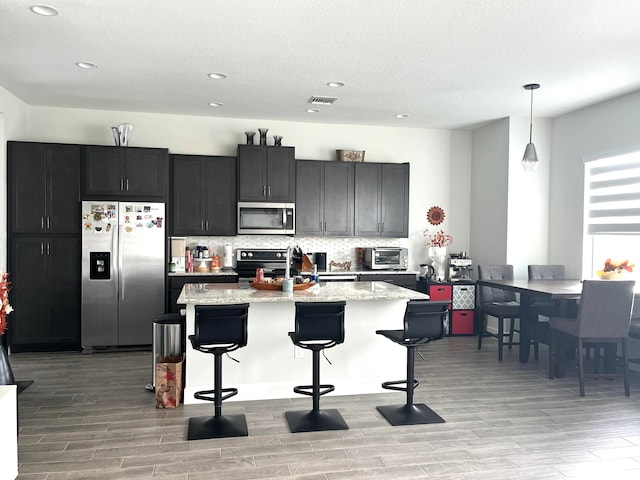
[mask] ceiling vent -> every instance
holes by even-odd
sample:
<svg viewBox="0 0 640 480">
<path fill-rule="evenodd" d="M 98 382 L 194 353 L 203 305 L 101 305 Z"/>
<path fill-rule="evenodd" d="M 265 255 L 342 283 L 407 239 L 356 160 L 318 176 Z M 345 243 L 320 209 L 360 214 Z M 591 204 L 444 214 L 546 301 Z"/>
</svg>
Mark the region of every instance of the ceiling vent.
<svg viewBox="0 0 640 480">
<path fill-rule="evenodd" d="M 316 105 L 331 105 L 335 103 L 338 99 L 337 97 L 314 96 L 313 96 L 308 100 L 308 103 Z"/>
</svg>

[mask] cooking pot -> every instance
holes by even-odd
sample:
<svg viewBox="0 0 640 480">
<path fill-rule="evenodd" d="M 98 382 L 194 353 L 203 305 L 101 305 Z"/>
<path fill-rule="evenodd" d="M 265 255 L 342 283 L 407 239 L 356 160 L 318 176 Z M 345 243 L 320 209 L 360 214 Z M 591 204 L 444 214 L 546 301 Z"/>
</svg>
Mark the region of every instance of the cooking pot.
<svg viewBox="0 0 640 480">
<path fill-rule="evenodd" d="M 429 264 L 420 264 L 420 269 L 419 276 L 422 277 L 426 278 L 427 280 L 431 280 L 434 278 L 435 274 L 435 270 L 433 266 Z"/>
</svg>

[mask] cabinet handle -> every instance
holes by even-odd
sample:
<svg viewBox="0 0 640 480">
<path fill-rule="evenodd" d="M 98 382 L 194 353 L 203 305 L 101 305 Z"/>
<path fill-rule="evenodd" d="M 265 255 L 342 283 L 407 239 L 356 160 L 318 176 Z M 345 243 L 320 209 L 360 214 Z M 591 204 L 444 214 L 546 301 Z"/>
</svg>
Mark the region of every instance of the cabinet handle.
<svg viewBox="0 0 640 480">
<path fill-rule="evenodd" d="M 265 197 L 267 196 L 266 191 L 266 186 L 263 185 L 263 196 Z"/>
<path fill-rule="evenodd" d="M 50 244 L 51 243 L 47 242 L 47 249 L 46 254 L 49 255 L 50 255 Z"/>
<path fill-rule="evenodd" d="M 41 217 L 41 228 L 43 231 L 45 227 L 44 222 L 44 217 Z"/>
<path fill-rule="evenodd" d="M 326 225 L 326 222 L 325 220 L 323 227 L 323 231 L 325 234 L 327 229 Z"/>
<path fill-rule="evenodd" d="M 271 189 L 270 184 L 267 188 L 268 193 L 267 196 L 270 197 L 271 197 Z"/>
<path fill-rule="evenodd" d="M 383 233 L 384 233 L 384 222 L 383 222 L 380 224 L 381 226 L 380 232 Z"/>
<path fill-rule="evenodd" d="M 41 242 L 41 255 L 44 255 L 44 242 Z"/>
<path fill-rule="evenodd" d="M 123 191 L 124 191 L 124 180 L 122 177 L 120 180 L 120 190 Z"/>
<path fill-rule="evenodd" d="M 204 220 L 201 220 L 201 230 L 204 230 Z"/>
<path fill-rule="evenodd" d="M 126 190 L 128 193 L 129 189 L 129 181 L 130 180 L 126 179 Z"/>
<path fill-rule="evenodd" d="M 48 231 L 50 228 L 50 218 L 51 217 L 47 216 L 46 225 Z"/>
<path fill-rule="evenodd" d="M 208 228 L 209 224 L 208 220 L 205 220 L 205 230 L 208 231 Z"/>
</svg>

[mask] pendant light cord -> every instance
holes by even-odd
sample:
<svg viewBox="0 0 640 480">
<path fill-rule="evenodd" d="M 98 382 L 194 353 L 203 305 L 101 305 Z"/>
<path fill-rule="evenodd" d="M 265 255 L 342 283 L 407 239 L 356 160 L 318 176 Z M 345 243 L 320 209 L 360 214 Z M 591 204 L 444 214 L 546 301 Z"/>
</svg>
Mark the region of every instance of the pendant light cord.
<svg viewBox="0 0 640 480">
<path fill-rule="evenodd" d="M 530 139 L 529 143 L 532 143 L 532 117 L 533 99 L 533 89 L 531 89 L 530 92 L 531 92 L 530 109 Z"/>
</svg>

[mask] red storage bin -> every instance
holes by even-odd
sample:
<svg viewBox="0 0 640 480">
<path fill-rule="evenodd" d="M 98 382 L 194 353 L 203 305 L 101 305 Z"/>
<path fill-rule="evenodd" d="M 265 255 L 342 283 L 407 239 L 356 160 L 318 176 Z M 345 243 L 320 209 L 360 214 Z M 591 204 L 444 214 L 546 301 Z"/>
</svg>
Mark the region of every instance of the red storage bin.
<svg viewBox="0 0 640 480">
<path fill-rule="evenodd" d="M 474 332 L 474 310 L 454 310 L 452 313 L 452 318 L 451 335 L 472 335 Z"/>
<path fill-rule="evenodd" d="M 452 300 L 452 285 L 442 285 L 436 284 L 429 286 L 429 291 L 430 299 L 434 301 Z"/>
</svg>

